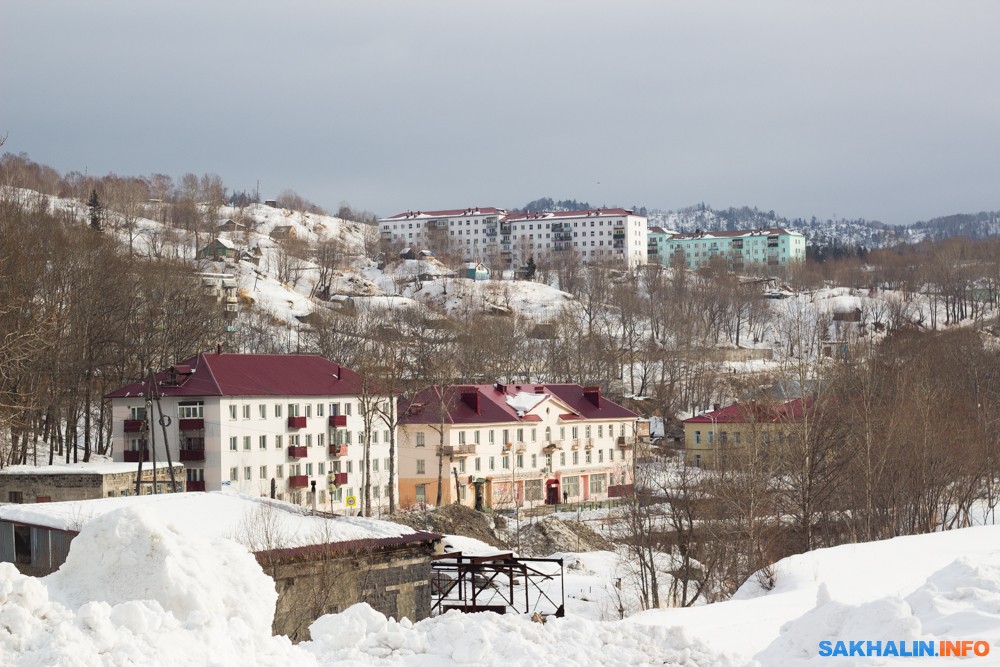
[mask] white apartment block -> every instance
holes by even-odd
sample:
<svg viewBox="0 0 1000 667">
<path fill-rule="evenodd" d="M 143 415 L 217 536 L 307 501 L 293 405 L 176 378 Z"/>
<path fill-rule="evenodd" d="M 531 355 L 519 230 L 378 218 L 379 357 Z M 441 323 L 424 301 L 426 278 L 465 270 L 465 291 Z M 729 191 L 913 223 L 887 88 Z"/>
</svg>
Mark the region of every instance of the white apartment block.
<svg viewBox="0 0 1000 667">
<path fill-rule="evenodd" d="M 315 503 L 318 509 L 353 514 L 361 509 L 364 482 L 362 448 L 365 437 L 361 382 L 356 372 L 314 355 L 253 355 L 216 353 L 199 355 L 156 375 L 156 391 L 160 396 L 159 405 L 146 401 L 153 393 L 146 378 L 107 394 L 112 403 L 114 460 L 159 467 L 167 463 L 160 412 L 166 417 L 166 440 L 172 462 L 185 465 L 187 491 L 232 490 L 251 495 L 271 495 L 273 485 L 276 498 L 305 505 Z M 371 467 L 372 509 L 376 514 L 388 506 L 389 430 L 379 417 L 371 420 Z M 394 409 L 394 400 L 389 397 L 372 398 L 384 409 Z M 147 432 L 150 426 L 154 429 L 152 447 Z"/>
<path fill-rule="evenodd" d="M 647 222 L 645 217 L 622 208 L 545 213 L 509 214 L 503 209 L 492 208 L 405 212 L 379 221 L 381 237 L 407 245 L 443 249 L 463 255 L 462 259 L 496 263 L 506 267 L 523 265 L 530 258 L 537 260 L 543 256 L 556 256 L 563 252 L 577 252 L 584 261 L 619 263 L 632 267 L 645 263 L 647 254 Z"/>
</svg>

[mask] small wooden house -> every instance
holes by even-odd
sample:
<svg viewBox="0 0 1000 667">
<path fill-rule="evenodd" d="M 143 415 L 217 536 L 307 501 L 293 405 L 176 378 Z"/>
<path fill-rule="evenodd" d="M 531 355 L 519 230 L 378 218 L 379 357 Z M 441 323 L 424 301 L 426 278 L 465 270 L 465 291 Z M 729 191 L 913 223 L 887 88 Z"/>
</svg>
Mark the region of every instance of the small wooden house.
<svg viewBox="0 0 1000 667">
<path fill-rule="evenodd" d="M 229 240 L 217 237 L 199 251 L 198 258 L 207 259 L 213 259 L 217 260 L 225 258 L 233 258 L 237 256 L 236 246 Z"/>
<path fill-rule="evenodd" d="M 295 227 L 290 225 L 278 225 L 273 228 L 270 234 L 271 238 L 278 241 L 297 238 L 297 233 Z"/>
</svg>

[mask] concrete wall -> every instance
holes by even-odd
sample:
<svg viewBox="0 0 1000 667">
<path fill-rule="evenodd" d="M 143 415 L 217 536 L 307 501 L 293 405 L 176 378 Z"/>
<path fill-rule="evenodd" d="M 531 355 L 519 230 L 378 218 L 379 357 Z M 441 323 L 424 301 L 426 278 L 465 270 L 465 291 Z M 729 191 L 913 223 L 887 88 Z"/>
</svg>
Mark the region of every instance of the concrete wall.
<svg viewBox="0 0 1000 667">
<path fill-rule="evenodd" d="M 357 547 L 347 551 L 308 548 L 283 552 L 259 553 L 257 557 L 265 572 L 274 578 L 279 595 L 273 627 L 275 633 L 287 635 L 295 642 L 309 639 L 308 627 L 315 619 L 324 614 L 339 612 L 358 602 L 365 602 L 387 616 L 417 621 L 429 617 L 431 602 L 430 579 L 431 575 L 430 558 L 434 551 L 434 541 L 426 541 L 392 546 Z"/>
</svg>

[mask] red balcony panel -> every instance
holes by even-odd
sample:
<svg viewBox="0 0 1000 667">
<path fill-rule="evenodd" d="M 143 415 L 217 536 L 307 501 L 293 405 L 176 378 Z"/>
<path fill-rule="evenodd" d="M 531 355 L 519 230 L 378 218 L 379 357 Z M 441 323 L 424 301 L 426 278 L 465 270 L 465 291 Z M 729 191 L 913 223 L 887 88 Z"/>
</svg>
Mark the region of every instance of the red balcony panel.
<svg viewBox="0 0 1000 667">
<path fill-rule="evenodd" d="M 186 490 L 189 492 L 201 491 L 205 491 L 205 481 L 190 481 L 190 480 L 186 482 Z"/>
<path fill-rule="evenodd" d="M 179 430 L 183 431 L 192 430 L 204 430 L 204 419 L 179 419 Z"/>
<path fill-rule="evenodd" d="M 347 427 L 347 415 L 330 415 L 329 418 L 329 425 L 332 427 Z"/>
<path fill-rule="evenodd" d="M 293 417 L 291 415 L 288 419 L 288 428 L 305 428 L 307 425 L 307 418 L 304 416 L 297 416 Z"/>
<path fill-rule="evenodd" d="M 338 457 L 347 456 L 348 449 L 346 444 L 334 444 L 329 446 L 329 455 L 331 456 Z"/>
<path fill-rule="evenodd" d="M 304 475 L 297 475 L 288 477 L 289 487 L 292 488 L 304 488 L 309 486 L 309 481 L 308 476 Z"/>
<path fill-rule="evenodd" d="M 190 461 L 205 461 L 205 451 L 202 449 L 181 449 L 179 452 L 181 462 Z"/>
<path fill-rule="evenodd" d="M 304 446 L 291 446 L 287 448 L 288 450 L 288 454 L 289 458 L 306 458 L 308 455 L 308 448 Z"/>
<path fill-rule="evenodd" d="M 127 450 L 123 452 L 123 458 L 124 462 L 140 462 L 140 457 L 143 462 L 149 461 L 149 454 L 148 450 L 141 451 L 133 451 Z"/>
<path fill-rule="evenodd" d="M 336 486 L 340 486 L 346 484 L 348 475 L 345 471 L 340 473 L 336 473 L 332 475 L 333 483 Z"/>
<path fill-rule="evenodd" d="M 124 432 L 140 432 L 144 430 L 144 424 L 143 420 L 139 420 L 126 419 L 124 422 Z"/>
</svg>

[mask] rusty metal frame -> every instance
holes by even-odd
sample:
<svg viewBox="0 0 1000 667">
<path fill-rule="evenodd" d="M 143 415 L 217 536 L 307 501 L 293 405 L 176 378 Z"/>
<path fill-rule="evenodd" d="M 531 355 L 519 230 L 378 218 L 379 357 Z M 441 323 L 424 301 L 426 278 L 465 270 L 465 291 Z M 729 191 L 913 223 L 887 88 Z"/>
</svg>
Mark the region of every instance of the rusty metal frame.
<svg viewBox="0 0 1000 667">
<path fill-rule="evenodd" d="M 488 556 L 466 556 L 459 552 L 434 555 L 431 562 L 432 576 L 432 616 L 455 608 L 464 612 L 491 611 L 496 613 L 539 614 L 560 617 L 565 616 L 565 591 L 563 559 L 518 557 L 509 552 Z M 541 582 L 558 578 L 560 583 L 560 599 L 557 604 L 540 586 Z M 537 566 L 543 563 L 559 564 L 558 574 L 540 571 Z M 523 582 L 524 591 L 523 604 L 517 587 Z M 539 608 L 546 601 L 550 607 Z M 532 590 L 535 594 L 532 606 Z"/>
</svg>

